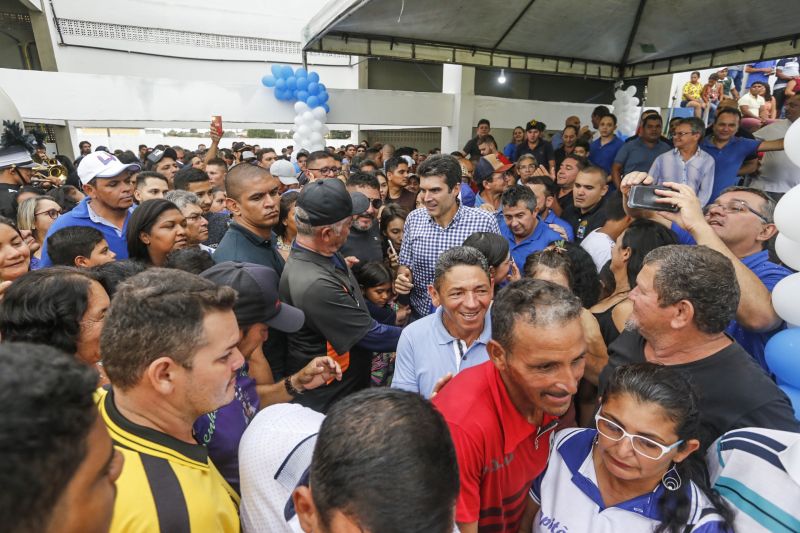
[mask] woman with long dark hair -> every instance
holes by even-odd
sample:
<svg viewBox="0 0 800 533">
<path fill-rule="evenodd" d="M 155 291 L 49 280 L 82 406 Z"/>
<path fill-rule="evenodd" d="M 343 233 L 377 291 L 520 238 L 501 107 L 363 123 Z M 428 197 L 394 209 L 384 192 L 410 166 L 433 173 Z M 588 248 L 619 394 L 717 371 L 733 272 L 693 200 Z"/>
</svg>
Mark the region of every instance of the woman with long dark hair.
<svg viewBox="0 0 800 533">
<path fill-rule="evenodd" d="M 700 421 L 697 396 L 687 376 L 677 368 L 649 363 L 620 366 L 614 372 L 603 395 L 603 401 L 595 417 L 596 429 L 565 429 L 555 435 L 547 468 L 533 483 L 531 495 L 536 503 L 536 513 L 531 527 L 532 508 L 526 514 L 525 531 L 540 532 L 564 531 L 676 533 L 692 532 L 732 532 L 732 513 L 718 494 L 706 486 L 699 439 Z"/>
<path fill-rule="evenodd" d="M 137 260 L 153 266 L 163 266 L 168 253 L 176 249 L 185 248 L 187 244 L 186 233 L 186 220 L 177 206 L 172 202 L 162 199 L 152 199 L 141 203 L 130 218 L 126 233 L 128 249 L 130 259 Z"/>
</svg>

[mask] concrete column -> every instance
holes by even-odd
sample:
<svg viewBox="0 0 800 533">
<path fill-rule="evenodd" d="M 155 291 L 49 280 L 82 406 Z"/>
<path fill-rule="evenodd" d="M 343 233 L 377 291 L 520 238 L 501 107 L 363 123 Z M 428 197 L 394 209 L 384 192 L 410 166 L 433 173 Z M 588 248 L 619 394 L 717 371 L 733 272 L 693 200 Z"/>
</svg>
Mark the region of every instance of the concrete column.
<svg viewBox="0 0 800 533">
<path fill-rule="evenodd" d="M 64 126 L 54 126 L 53 128 L 55 136 L 57 151 L 58 154 L 66 155 L 68 157 L 74 160 L 78 151 L 78 144 L 80 141 L 77 137 L 76 127 L 75 129 L 67 120 Z"/>
<path fill-rule="evenodd" d="M 453 113 L 451 127 L 441 127 L 442 133 L 441 145 L 442 153 L 448 153 L 461 149 L 466 142 L 472 137 L 472 130 L 474 119 L 475 97 L 474 93 L 475 79 L 475 68 L 449 64 L 443 64 L 443 85 L 442 93 L 454 94 Z"/>
</svg>

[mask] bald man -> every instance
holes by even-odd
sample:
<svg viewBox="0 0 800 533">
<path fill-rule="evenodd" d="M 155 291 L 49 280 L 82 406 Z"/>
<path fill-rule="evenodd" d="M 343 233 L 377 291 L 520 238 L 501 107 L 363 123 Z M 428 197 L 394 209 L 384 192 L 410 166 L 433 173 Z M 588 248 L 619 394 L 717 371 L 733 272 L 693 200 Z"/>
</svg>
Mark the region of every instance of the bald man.
<svg viewBox="0 0 800 533">
<path fill-rule="evenodd" d="M 279 217 L 280 181 L 263 168 L 243 162 L 233 167 L 226 176 L 226 206 L 233 218 L 228 230 L 213 255 L 215 262 L 235 261 L 253 263 L 273 268 L 280 276 L 285 263 L 278 250 L 276 237 L 272 230 L 277 225 Z"/>
</svg>

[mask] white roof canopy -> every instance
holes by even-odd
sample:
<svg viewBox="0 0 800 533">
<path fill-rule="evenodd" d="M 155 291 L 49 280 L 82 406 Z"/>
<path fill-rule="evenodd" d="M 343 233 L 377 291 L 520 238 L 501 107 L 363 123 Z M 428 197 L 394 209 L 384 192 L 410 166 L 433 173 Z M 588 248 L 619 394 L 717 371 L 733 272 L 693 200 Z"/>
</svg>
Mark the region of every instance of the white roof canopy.
<svg viewBox="0 0 800 533">
<path fill-rule="evenodd" d="M 332 0 L 303 29 L 303 52 L 310 51 L 510 69 L 611 79 L 632 78 L 744 63 L 798 54 L 800 0 L 762 0 L 758 3 L 708 0 L 509 0 L 484 2 L 464 0 Z"/>
</svg>

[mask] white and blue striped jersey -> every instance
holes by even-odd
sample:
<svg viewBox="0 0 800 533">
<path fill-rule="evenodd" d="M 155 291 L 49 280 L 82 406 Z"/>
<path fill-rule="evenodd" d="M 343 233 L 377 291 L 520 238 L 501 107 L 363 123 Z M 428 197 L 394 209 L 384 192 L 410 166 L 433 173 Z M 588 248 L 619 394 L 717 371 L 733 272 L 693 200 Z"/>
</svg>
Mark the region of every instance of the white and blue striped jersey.
<svg viewBox="0 0 800 533">
<path fill-rule="evenodd" d="M 570 428 L 556 433 L 547 468 L 533 483 L 530 495 L 541 507 L 535 518 L 532 531 L 536 533 L 572 533 L 581 532 L 604 533 L 624 533 L 652 532 L 662 521 L 659 503 L 666 489 L 660 484 L 653 491 L 610 507 L 605 506 L 598 486 L 592 454 L 593 441 L 596 434 L 594 429 Z M 688 490 L 692 508 L 689 515 L 687 532 L 706 533 L 730 532 L 710 502 L 694 483 L 685 483 L 681 490 Z"/>
</svg>

